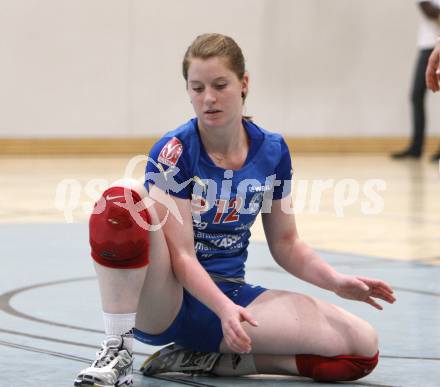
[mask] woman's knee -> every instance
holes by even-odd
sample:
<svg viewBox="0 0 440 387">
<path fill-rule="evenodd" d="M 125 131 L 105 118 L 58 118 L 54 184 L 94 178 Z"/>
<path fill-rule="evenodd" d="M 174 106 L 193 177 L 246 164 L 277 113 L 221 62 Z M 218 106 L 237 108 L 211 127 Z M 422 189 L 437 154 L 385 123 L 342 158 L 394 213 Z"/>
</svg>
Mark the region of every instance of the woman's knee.
<svg viewBox="0 0 440 387">
<path fill-rule="evenodd" d="M 324 382 L 351 381 L 359 379 L 364 377 L 371 373 L 378 364 L 379 354 L 377 353 L 372 357 L 344 355 L 332 357 L 325 357 L 314 355 L 296 355 L 296 361 L 298 372 L 301 376 L 307 376 L 317 381 Z"/>
<path fill-rule="evenodd" d="M 365 356 L 375 355 L 378 351 L 378 333 L 377 331 L 371 324 L 367 323 L 368 328 L 367 331 L 367 350 L 365 354 Z"/>
<path fill-rule="evenodd" d="M 378 351 L 378 334 L 375 328 L 369 323 L 365 321 L 361 320 L 361 324 L 358 324 L 352 328 L 358 331 L 354 332 L 352 337 L 354 337 L 354 347 L 351 354 L 362 356 L 370 357 L 375 355 Z"/>
<path fill-rule="evenodd" d="M 92 257 L 98 264 L 112 268 L 125 269 L 132 269 L 146 266 L 149 261 L 149 237 L 148 233 L 151 226 L 151 217 L 143 202 L 146 192 L 140 183 L 133 179 L 125 179 L 115 183 L 105 191 L 95 205 L 89 220 L 89 236 Z"/>
</svg>

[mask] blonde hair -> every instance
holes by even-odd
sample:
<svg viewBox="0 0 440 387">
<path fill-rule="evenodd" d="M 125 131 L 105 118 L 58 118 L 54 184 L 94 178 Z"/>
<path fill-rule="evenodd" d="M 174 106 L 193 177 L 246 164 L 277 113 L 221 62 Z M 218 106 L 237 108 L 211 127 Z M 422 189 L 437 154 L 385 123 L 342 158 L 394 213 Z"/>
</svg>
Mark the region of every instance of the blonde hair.
<svg viewBox="0 0 440 387">
<path fill-rule="evenodd" d="M 218 57 L 226 59 L 227 67 L 236 74 L 239 80 L 243 79 L 245 72 L 245 60 L 241 49 L 235 41 L 231 37 L 216 33 L 208 33 L 197 36 L 188 48 L 184 56 L 182 66 L 182 70 L 185 81 L 188 81 L 188 71 L 192 58 L 208 59 L 214 57 Z M 246 94 L 242 93 L 243 103 L 246 98 Z"/>
</svg>

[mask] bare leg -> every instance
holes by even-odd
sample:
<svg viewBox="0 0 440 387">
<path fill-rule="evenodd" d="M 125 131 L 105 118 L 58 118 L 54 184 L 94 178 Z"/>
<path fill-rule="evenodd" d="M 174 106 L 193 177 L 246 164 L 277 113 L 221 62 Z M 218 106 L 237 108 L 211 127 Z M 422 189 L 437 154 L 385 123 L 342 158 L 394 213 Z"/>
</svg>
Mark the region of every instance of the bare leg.
<svg viewBox="0 0 440 387">
<path fill-rule="evenodd" d="M 136 269 L 114 269 L 106 267 L 94 262 L 95 269 L 98 279 L 99 286 L 103 311 L 107 313 L 117 314 L 128 313 L 136 313 L 138 304 L 139 297 L 145 278 L 147 267 Z"/>
<path fill-rule="evenodd" d="M 340 355 L 355 355 L 371 357 L 377 353 L 377 335 L 374 329 L 368 323 L 340 308 L 308 296 L 284 291 L 268 290 L 256 299 L 247 307 L 259 324 L 259 328 L 244 324 L 244 328 L 252 340 L 252 350 L 257 371 L 263 373 L 275 373 L 298 374 L 294 354 L 311 354 L 330 357 Z M 223 341 L 220 348 L 221 352 L 230 352 Z"/>
<path fill-rule="evenodd" d="M 172 322 L 175 318 L 181 306 L 183 294 L 183 288 L 177 280 L 172 269 L 169 252 L 162 229 L 154 232 L 150 233 L 150 261 L 145 281 L 142 289 L 137 312 L 136 327 L 140 330 L 152 334 L 158 334 L 164 331 Z"/>
<path fill-rule="evenodd" d="M 168 327 L 175 317 L 180 307 L 183 292 L 181 286 L 174 277 L 171 266 L 168 248 L 162 230 L 149 232 L 150 244 L 149 265 L 144 267 L 135 269 L 116 269 L 107 267 L 94 262 L 99 284 L 102 305 L 104 313 L 118 314 L 137 313 L 136 325 L 139 329 L 153 334 L 159 333 Z M 136 181 L 120 181 L 115 185 L 133 189 L 143 198 L 148 195 L 144 187 Z M 158 217 L 153 206 L 148 209 L 153 224 L 159 223 Z"/>
</svg>

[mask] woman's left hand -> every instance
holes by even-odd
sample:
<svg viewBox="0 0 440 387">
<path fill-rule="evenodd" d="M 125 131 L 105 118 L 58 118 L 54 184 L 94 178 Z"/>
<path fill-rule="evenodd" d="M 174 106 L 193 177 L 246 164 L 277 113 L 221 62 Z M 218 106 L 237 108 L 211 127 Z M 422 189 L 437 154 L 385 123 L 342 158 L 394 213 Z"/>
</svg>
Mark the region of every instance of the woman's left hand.
<svg viewBox="0 0 440 387">
<path fill-rule="evenodd" d="M 392 304 L 396 299 L 393 294 L 393 289 L 388 284 L 383 281 L 364 277 L 354 276 L 342 275 L 338 278 L 335 293 L 343 298 L 365 302 L 380 310 L 384 308 L 376 302 L 374 298 L 380 299 Z"/>
</svg>

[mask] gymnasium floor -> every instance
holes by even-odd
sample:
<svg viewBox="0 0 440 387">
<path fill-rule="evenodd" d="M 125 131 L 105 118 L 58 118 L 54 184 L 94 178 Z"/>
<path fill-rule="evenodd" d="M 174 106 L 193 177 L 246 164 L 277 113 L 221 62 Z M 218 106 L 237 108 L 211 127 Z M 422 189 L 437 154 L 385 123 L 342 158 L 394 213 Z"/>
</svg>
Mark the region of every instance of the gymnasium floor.
<svg viewBox="0 0 440 387">
<path fill-rule="evenodd" d="M 394 162 L 383 156 L 363 156 L 307 155 L 294 157 L 296 180 L 309 188 L 304 204 L 299 199 L 297 221 L 301 237 L 320 252 L 340 272 L 382 278 L 395 288 L 397 302 L 378 311 L 365 304 L 345 300 L 289 276 L 276 266 L 270 257 L 260 223 L 255 224 L 247 269 L 247 282 L 307 293 L 337 304 L 369 321 L 377 328 L 380 337 L 381 361 L 374 373 L 357 382 L 343 384 L 355 386 L 440 386 L 440 216 L 440 171 L 438 165 L 422 161 Z M 102 336 L 102 326 L 96 280 L 88 254 L 87 231 L 87 211 L 94 195 L 111 182 L 124 176 L 130 157 L 98 158 L 46 158 L 0 157 L 0 258 L 2 265 L 0 276 L 0 387 L 16 387 L 35 386 L 58 387 L 71 386 L 76 373 L 92 359 Z M 195 386 L 326 386 L 302 378 L 265 376 L 241 378 L 188 377 L 176 374 L 153 378 L 145 378 L 136 373 L 135 386 L 172 386 L 185 384 Z M 366 203 L 373 204 L 365 185 L 372 180 L 382 180 L 385 188 L 378 193 L 384 207 L 374 214 L 365 214 Z M 155 348 L 137 344 L 136 368 Z M 328 189 L 321 193 L 319 201 L 311 186 L 319 180 L 327 182 Z M 344 205 L 334 199 L 347 181 L 352 190 L 344 191 L 342 198 Z M 133 170 L 133 177 L 141 178 L 143 166 L 139 162 Z M 296 191 L 296 199 L 302 195 Z"/>
</svg>

